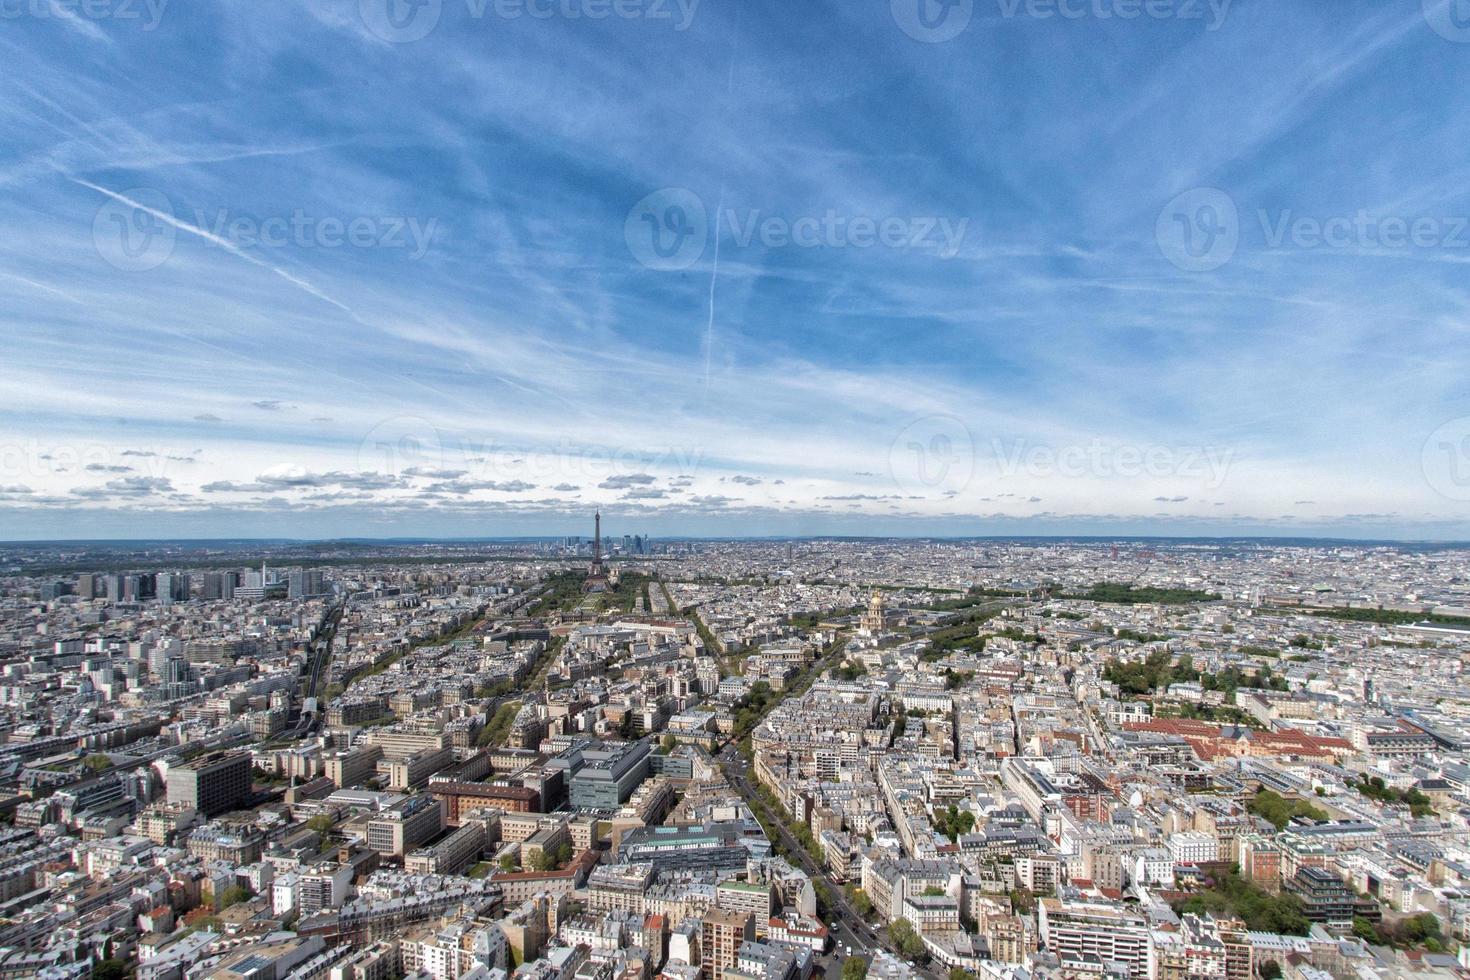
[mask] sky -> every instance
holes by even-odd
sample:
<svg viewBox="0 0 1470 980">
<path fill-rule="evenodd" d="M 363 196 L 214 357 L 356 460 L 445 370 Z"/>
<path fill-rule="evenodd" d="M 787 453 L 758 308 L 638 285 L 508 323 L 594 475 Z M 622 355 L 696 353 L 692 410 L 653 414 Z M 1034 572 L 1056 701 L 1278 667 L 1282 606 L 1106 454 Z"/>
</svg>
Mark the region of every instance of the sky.
<svg viewBox="0 0 1470 980">
<path fill-rule="evenodd" d="M 595 508 L 612 534 L 1284 534 L 1449 540 L 1470 537 L 1470 0 L 126 0 L 0 0 L 0 328 L 0 538 L 588 534 Z"/>
</svg>

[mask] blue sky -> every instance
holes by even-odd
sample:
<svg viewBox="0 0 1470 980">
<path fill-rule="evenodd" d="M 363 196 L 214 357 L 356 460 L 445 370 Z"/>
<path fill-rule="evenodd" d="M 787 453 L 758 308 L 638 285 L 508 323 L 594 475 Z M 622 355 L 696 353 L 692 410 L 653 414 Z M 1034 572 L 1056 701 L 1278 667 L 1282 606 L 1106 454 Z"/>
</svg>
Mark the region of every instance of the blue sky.
<svg viewBox="0 0 1470 980">
<path fill-rule="evenodd" d="M 0 537 L 577 533 L 597 505 L 616 533 L 1318 533 L 1339 536 L 1470 538 L 1470 386 L 1465 369 L 1470 308 L 1470 11 L 1438 0 L 1060 0 L 802 0 L 279 0 L 3 1 L 0 34 L 7 98 L 0 103 L 0 319 Z"/>
</svg>

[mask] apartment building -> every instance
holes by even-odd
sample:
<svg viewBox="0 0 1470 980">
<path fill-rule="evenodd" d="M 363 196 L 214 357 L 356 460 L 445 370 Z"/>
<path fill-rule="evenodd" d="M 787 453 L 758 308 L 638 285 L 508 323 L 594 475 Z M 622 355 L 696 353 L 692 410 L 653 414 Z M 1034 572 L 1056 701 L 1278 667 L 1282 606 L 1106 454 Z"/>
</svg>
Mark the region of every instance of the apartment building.
<svg viewBox="0 0 1470 980">
<path fill-rule="evenodd" d="M 708 980 L 725 980 L 725 971 L 736 966 L 741 943 L 754 939 L 754 924 L 750 914 L 714 908 L 705 913 L 701 920 L 701 941 L 700 945 L 701 965 Z"/>
<path fill-rule="evenodd" d="M 1045 948 L 1059 957 L 1065 969 L 1069 963 L 1082 964 L 1094 957 L 1105 965 L 1114 964 L 1125 970 L 1130 977 L 1142 978 L 1148 975 L 1150 937 L 1147 918 L 1119 903 L 1068 899 L 1044 898 L 1037 903 L 1041 942 Z"/>
</svg>

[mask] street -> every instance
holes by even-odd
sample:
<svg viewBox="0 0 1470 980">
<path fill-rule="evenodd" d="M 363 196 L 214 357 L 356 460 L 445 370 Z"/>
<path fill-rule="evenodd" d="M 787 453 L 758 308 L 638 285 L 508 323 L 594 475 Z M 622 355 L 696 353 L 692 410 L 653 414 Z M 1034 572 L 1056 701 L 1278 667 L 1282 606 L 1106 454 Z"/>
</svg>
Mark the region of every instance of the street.
<svg viewBox="0 0 1470 980">
<path fill-rule="evenodd" d="M 883 949 L 902 959 L 898 952 L 887 945 L 874 930 L 850 904 L 842 888 L 814 861 L 804 847 L 789 831 L 784 813 L 771 813 L 759 799 L 747 775 L 750 766 L 731 743 L 718 753 L 723 769 L 732 786 L 738 790 L 751 808 L 767 814 L 782 842 L 813 881 L 825 883 L 831 894 L 835 907 L 823 909 L 835 948 L 820 960 L 829 976 L 835 976 L 846 956 L 845 949 L 850 946 L 854 954 L 870 959 L 875 951 Z M 939 975 L 920 970 L 928 975 Z"/>
</svg>

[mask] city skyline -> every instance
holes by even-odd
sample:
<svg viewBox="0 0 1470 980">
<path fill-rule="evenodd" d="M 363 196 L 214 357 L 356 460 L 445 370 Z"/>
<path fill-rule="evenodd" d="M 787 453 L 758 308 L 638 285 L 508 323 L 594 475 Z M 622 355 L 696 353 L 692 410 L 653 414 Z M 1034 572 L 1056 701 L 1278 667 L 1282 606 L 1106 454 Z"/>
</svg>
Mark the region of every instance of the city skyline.
<svg viewBox="0 0 1470 980">
<path fill-rule="evenodd" d="M 385 536 L 556 533 L 593 507 L 666 535 L 1271 534 L 1439 540 L 1470 539 L 1470 418 L 1462 369 L 1470 205 L 1463 178 L 1470 53 L 1448 3 L 1164 4 L 1127 18 L 1118 4 L 958 3 L 930 28 L 904 5 L 623 4 L 616 16 L 513 14 L 516 5 L 436 2 L 403 9 L 313 1 L 276 9 L 155 5 L 18 8 L 0 43 L 19 77 L 0 129 L 12 149 L 0 208 L 13 233 L 0 248 L 7 349 L 0 370 L 0 538 L 199 536 Z"/>
<path fill-rule="evenodd" d="M 0 332 L 0 978 L 158 980 L 1470 980 L 1470 135 L 1469 0 L 0 0 Z"/>
</svg>

